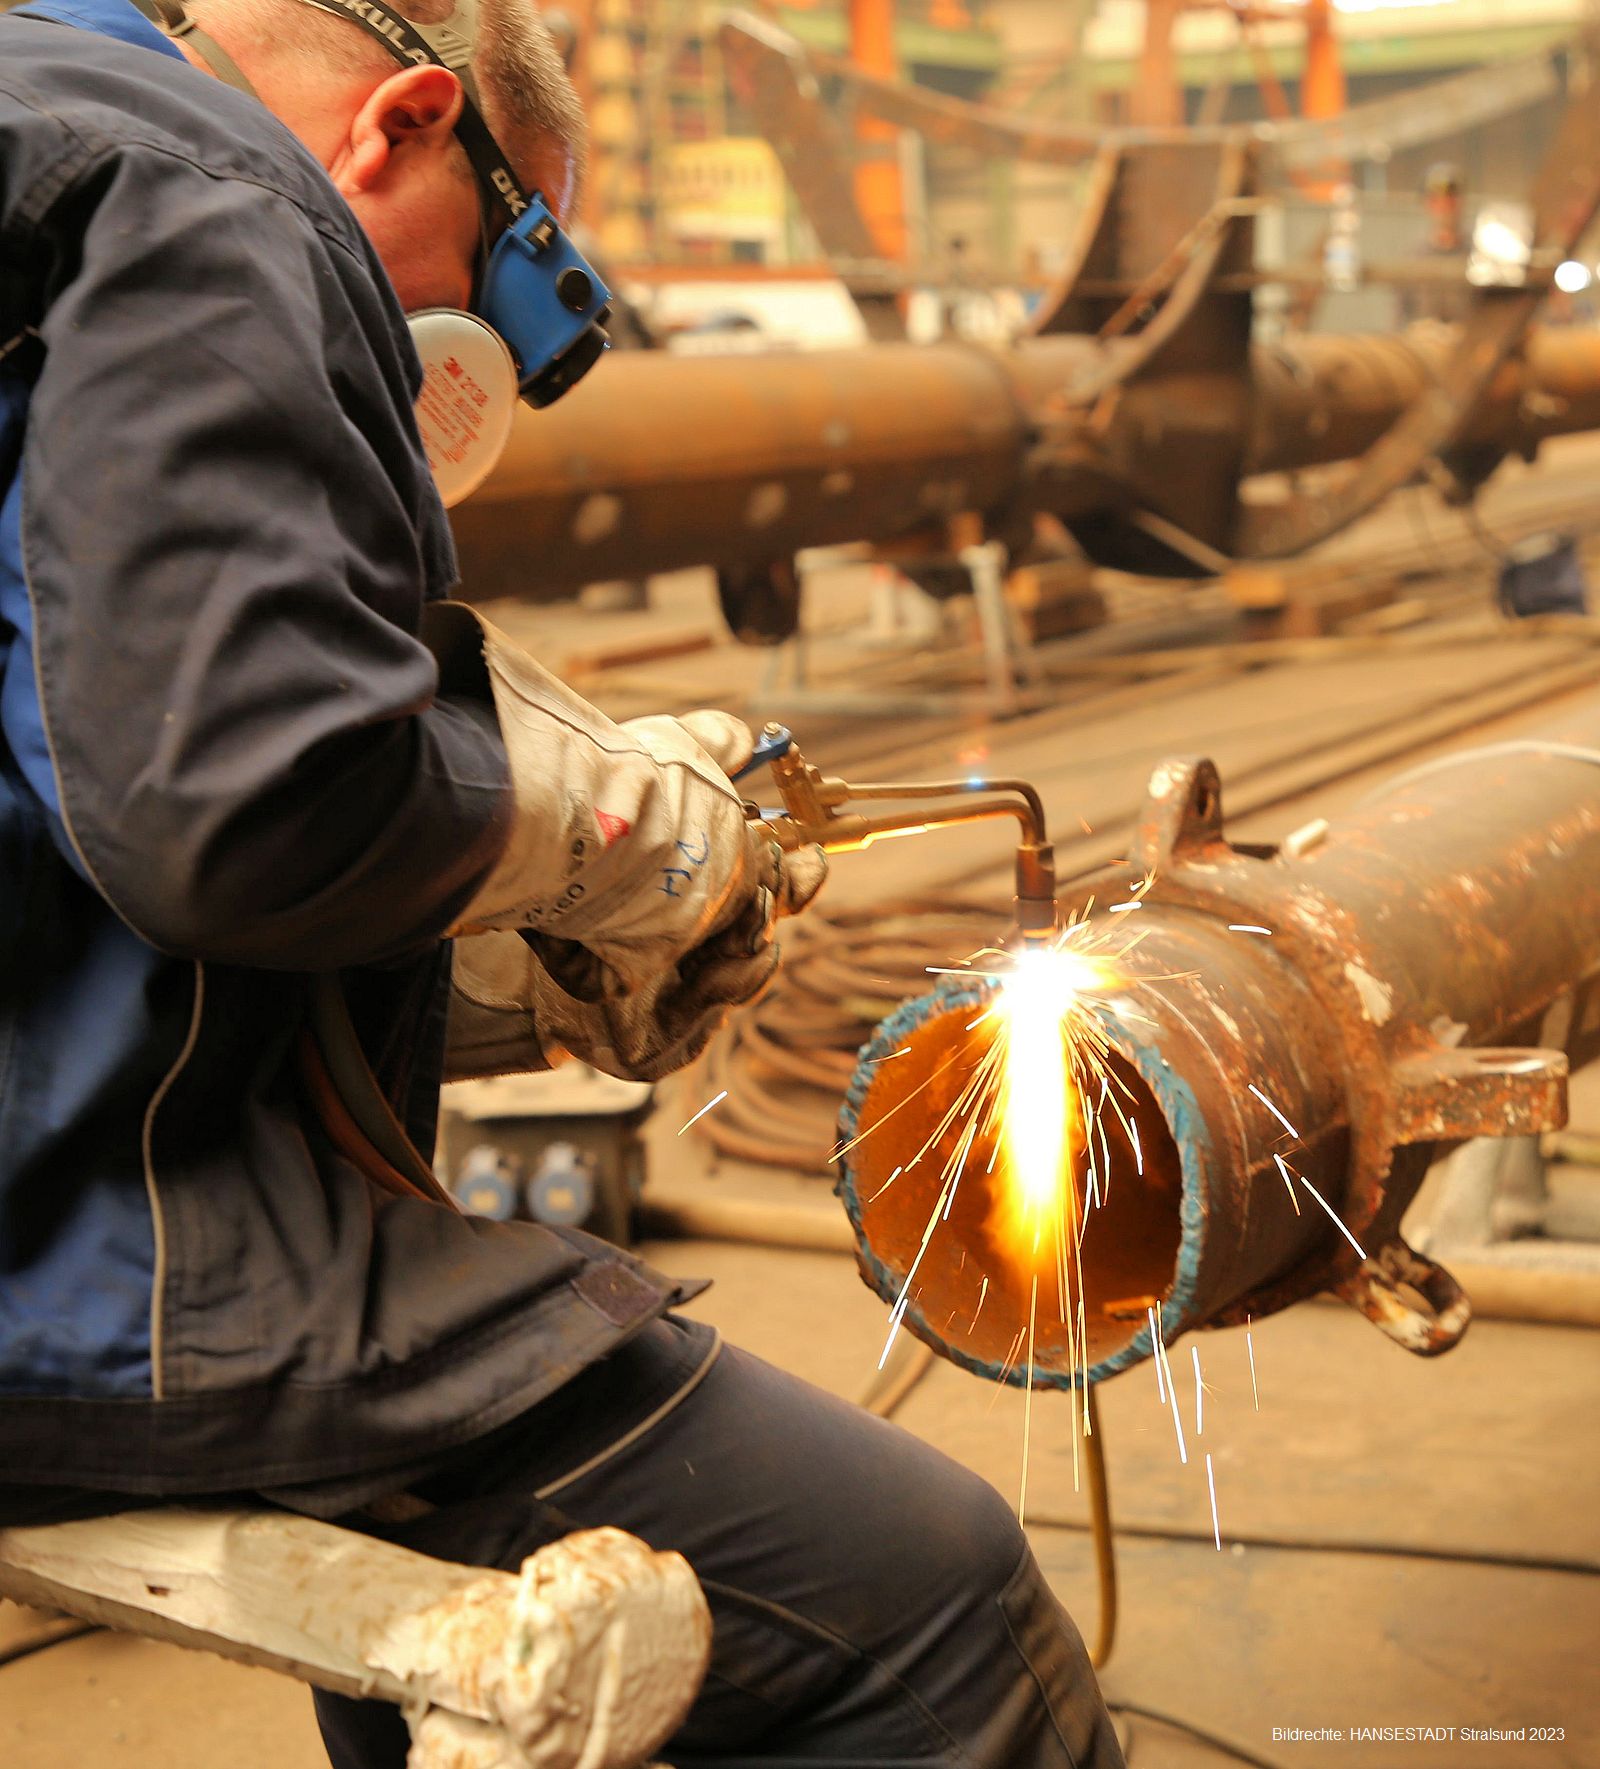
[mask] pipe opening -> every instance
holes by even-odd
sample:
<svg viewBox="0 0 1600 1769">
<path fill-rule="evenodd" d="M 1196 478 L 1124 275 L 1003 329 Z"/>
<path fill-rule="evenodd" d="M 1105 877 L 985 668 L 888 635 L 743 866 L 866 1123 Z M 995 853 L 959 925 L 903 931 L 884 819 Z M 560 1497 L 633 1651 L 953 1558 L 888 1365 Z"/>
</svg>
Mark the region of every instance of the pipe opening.
<svg viewBox="0 0 1600 1769">
<path fill-rule="evenodd" d="M 1015 1209 L 1018 1175 L 1007 1146 L 999 1146 L 998 1113 L 979 1112 L 980 1127 L 971 1131 L 971 1113 L 953 1110 L 998 1036 L 994 1020 L 977 1022 L 983 1003 L 959 995 L 915 1003 L 885 1027 L 858 1071 L 854 1119 L 842 1190 L 872 1283 L 892 1303 L 911 1277 L 906 1324 L 956 1361 L 990 1377 L 1024 1381 L 1029 1311 L 1035 1314 L 1035 1381 L 1064 1386 L 1086 1360 L 1090 1368 L 1127 1348 L 1147 1327 L 1146 1309 L 1173 1290 L 1181 1236 L 1182 1175 L 1178 1149 L 1151 1091 L 1128 1062 L 1113 1055 L 1110 1093 L 1097 1113 L 1100 1084 L 1087 1088 L 1085 1122 L 1071 1139 L 1069 1161 L 1075 1199 L 1061 1214 L 1066 1270 L 1052 1245 L 1031 1246 Z M 1074 1207 L 1081 1214 L 1082 1234 L 1077 1256 L 1072 1253 Z M 1075 1343 L 1080 1279 L 1085 1345 Z M 959 1165 L 952 1195 L 945 1188 Z"/>
</svg>

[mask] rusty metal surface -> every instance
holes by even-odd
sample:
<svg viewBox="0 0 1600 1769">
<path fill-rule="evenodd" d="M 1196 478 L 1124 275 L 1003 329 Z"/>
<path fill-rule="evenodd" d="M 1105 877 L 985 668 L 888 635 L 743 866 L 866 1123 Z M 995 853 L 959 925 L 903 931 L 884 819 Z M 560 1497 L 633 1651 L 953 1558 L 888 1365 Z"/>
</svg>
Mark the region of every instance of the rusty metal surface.
<svg viewBox="0 0 1600 1769">
<path fill-rule="evenodd" d="M 1522 59 L 1491 64 L 1347 109 L 1341 116 L 1313 122 L 1286 121 L 1262 131 L 1278 162 L 1286 168 L 1321 168 L 1329 160 L 1387 160 L 1403 149 L 1477 127 L 1553 96 L 1561 87 L 1552 49 Z"/>
<path fill-rule="evenodd" d="M 867 349 L 706 359 L 642 352 L 617 355 L 552 409 L 520 412 L 507 455 L 483 491 L 453 514 L 468 594 L 516 594 L 524 578 L 544 589 L 699 564 L 767 566 L 805 546 L 866 539 L 887 540 L 971 510 L 999 510 L 1015 495 L 1027 451 L 1027 422 L 1001 360 L 971 347 L 886 345 Z"/>
<path fill-rule="evenodd" d="M 772 573 L 805 547 L 856 541 L 951 557 L 978 537 L 1025 545 L 1040 514 L 1060 519 L 1095 564 L 1171 576 L 1212 576 L 1236 561 L 1291 555 L 1335 533 L 1431 466 L 1469 489 L 1509 453 L 1529 453 L 1543 437 L 1600 425 L 1600 342 L 1585 332 L 1529 333 L 1553 266 L 1600 209 L 1600 108 L 1575 96 L 1535 193 L 1539 251 L 1524 289 L 1482 291 L 1464 327 L 1419 329 L 1399 339 L 1309 337 L 1266 351 L 1250 348 L 1258 148 L 1247 133 L 1121 139 L 1099 157 L 1068 271 L 1028 338 L 1008 350 L 948 345 L 689 359 L 650 353 L 618 355 L 551 411 L 520 414 L 506 458 L 481 492 L 454 515 L 467 596 L 546 594 L 594 581 L 706 564 L 734 573 Z M 781 32 L 729 26 L 736 74 L 788 144 L 791 174 L 831 247 L 855 259 L 875 249 L 851 195 L 842 135 L 815 99 L 811 66 Z M 1351 470 L 1247 500 L 1246 477 L 1351 460 Z"/>
<path fill-rule="evenodd" d="M 926 87 L 873 78 L 845 59 L 808 49 L 747 11 L 731 14 L 723 28 L 724 52 L 731 57 L 784 54 L 839 82 L 859 111 L 917 132 L 936 144 L 1038 163 L 1077 164 L 1094 157 L 1109 138 L 1135 143 L 1168 138 L 1186 142 L 1249 138 L 1267 146 L 1285 166 L 1323 167 L 1329 160 L 1387 159 L 1400 149 L 1472 127 L 1528 106 L 1558 90 L 1552 51 L 1473 70 L 1384 99 L 1352 107 L 1337 118 L 1191 128 L 1170 131 L 1089 129 L 1016 114 L 952 98 Z"/>
<path fill-rule="evenodd" d="M 1153 512 L 1226 555 L 1239 475 L 1305 467 L 1360 453 L 1423 391 L 1454 343 L 1448 328 L 1425 328 L 1399 339 L 1316 337 L 1249 354 L 1246 374 L 1173 367 L 1130 383 L 1119 373 L 1135 339 L 1037 338 L 1005 352 L 953 344 L 693 359 L 652 352 L 618 353 L 554 408 L 519 412 L 508 454 L 483 490 L 453 514 L 469 596 L 513 595 L 698 564 L 765 567 L 803 547 L 850 541 L 889 543 L 969 511 L 996 527 L 1018 509 L 1046 511 L 1081 526 Z M 1600 427 L 1600 336 L 1580 330 L 1536 332 L 1495 376 L 1463 436 L 1521 453 L 1547 436 Z M 1113 386 L 1088 405 L 1072 391 L 1109 375 Z"/>
<path fill-rule="evenodd" d="M 1414 1184 L 1396 1165 L 1394 1151 L 1443 1139 L 1551 1128 L 1565 1113 L 1563 1056 L 1530 1048 L 1541 1018 L 1565 992 L 1600 972 L 1600 765 L 1538 748 L 1478 751 L 1398 781 L 1293 857 L 1236 852 L 1222 836 L 1220 793 L 1201 765 L 1159 771 L 1135 864 L 1156 869 L 1151 903 L 1180 905 L 1207 915 L 1219 940 L 1243 941 L 1291 965 L 1317 996 L 1319 1022 L 1337 1037 L 1350 1145 L 1349 1169 L 1328 1200 L 1373 1255 L 1393 1238 Z M 1355 1250 L 1333 1236 L 1321 1260 L 1249 1299 L 1258 1313 L 1356 1273 Z M 1553 736 L 1584 748 L 1600 742 L 1600 708 Z M 1290 1046 L 1302 1037 L 1293 1019 L 1282 1022 L 1272 1042 Z M 1246 924 L 1270 927 L 1267 938 L 1227 932 Z M 1247 1085 L 1252 1056 L 1240 1049 L 1238 1079 Z"/>
<path fill-rule="evenodd" d="M 1029 337 L 1011 350 L 840 351 L 721 359 L 614 358 L 556 409 L 520 417 L 506 462 L 455 520 L 468 596 L 548 594 L 596 580 L 703 564 L 759 576 L 787 568 L 797 549 L 853 540 L 951 558 L 978 535 L 1021 546 L 1041 513 L 1061 520 L 1094 563 L 1171 576 L 1211 576 L 1238 560 L 1290 555 L 1339 530 L 1418 473 L 1436 467 L 1469 489 L 1509 452 L 1529 452 L 1542 437 L 1600 424 L 1600 348 L 1582 332 L 1554 338 L 1527 331 L 1554 264 L 1600 207 L 1600 109 L 1575 96 L 1535 195 L 1540 249 L 1525 289 L 1481 292 L 1467 326 L 1392 339 L 1311 337 L 1271 351 L 1251 350 L 1252 233 L 1264 159 L 1300 136 L 1278 129 L 1114 133 L 1099 144 L 1067 270 Z M 723 28 L 731 73 L 745 101 L 766 120 L 810 219 L 830 252 L 861 265 L 878 250 L 852 195 L 849 139 L 821 101 L 820 72 L 842 77 L 768 22 L 742 15 Z M 1354 469 L 1263 498 L 1240 495 L 1245 477 L 1351 460 Z M 1435 122 L 1489 102 L 1477 85 L 1406 96 L 1408 114 Z M 877 332 L 898 331 L 894 291 L 881 281 L 851 290 Z M 896 116 L 954 130 L 973 121 L 960 107 L 920 98 Z M 888 109 L 910 102 L 899 88 L 855 82 L 855 100 Z M 1530 93 L 1549 73 L 1514 69 L 1507 90 Z M 1391 108 L 1346 130 L 1399 125 Z"/>
<path fill-rule="evenodd" d="M 1600 210 L 1600 109 L 1575 96 L 1535 192 L 1538 251 L 1524 289 L 1482 291 L 1462 328 L 1420 328 L 1400 339 L 1313 337 L 1265 351 L 1250 348 L 1252 233 L 1259 167 L 1248 139 L 1126 141 L 1102 154 L 1068 273 L 1029 337 L 1007 351 L 952 345 L 686 359 L 645 352 L 615 357 L 552 411 L 520 414 L 508 454 L 486 487 L 454 516 L 469 597 L 537 592 L 704 563 L 732 572 L 770 573 L 804 547 L 855 541 L 915 544 L 930 555 L 953 555 L 979 535 L 1024 545 L 1038 514 L 1057 517 L 1096 564 L 1176 576 L 1212 576 L 1237 560 L 1287 556 L 1329 537 L 1430 467 L 1469 489 L 1509 453 L 1529 453 L 1543 437 L 1600 424 L 1600 345 L 1591 333 L 1529 333 L 1553 265 Z M 731 32 L 752 59 L 740 78 L 768 84 L 763 103 L 793 110 L 792 169 L 851 256 L 874 248 L 851 202 L 841 144 L 823 139 L 831 123 L 807 93 L 804 58 L 747 30 Z M 1246 500 L 1244 478 L 1352 459 L 1350 470 Z"/>
<path fill-rule="evenodd" d="M 1522 289 L 1480 289 L 1452 350 L 1429 384 L 1338 485 L 1295 494 L 1276 506 L 1243 510 L 1232 550 L 1241 558 L 1282 557 L 1298 553 L 1345 528 L 1417 474 L 1425 463 L 1462 444 L 1477 407 L 1503 365 L 1524 337 L 1548 289 L 1547 272 L 1532 271 Z M 1586 89 L 1575 94 L 1565 108 L 1558 133 L 1547 154 L 1532 197 L 1534 251 L 1548 261 L 1573 253 L 1600 209 L 1600 108 Z"/>
<path fill-rule="evenodd" d="M 1246 473 L 1290 470 L 1347 459 L 1366 450 L 1439 380 L 1457 346 L 1455 329 L 1427 324 L 1391 337 L 1305 336 L 1255 356 L 1252 377 L 1256 396 L 1243 463 Z M 1546 436 L 1600 426 L 1600 334 L 1571 328 L 1533 331 L 1515 356 L 1499 365 L 1459 437 L 1468 444 L 1499 442 L 1512 453 L 1528 450 Z"/>
<path fill-rule="evenodd" d="M 1258 189 L 1258 157 L 1247 137 L 1229 136 L 1214 143 L 1158 142 L 1136 147 L 1107 143 L 1096 162 L 1061 277 L 1042 304 L 1029 330 L 1035 337 L 1077 332 L 1103 336 L 1130 298 L 1161 313 L 1163 343 L 1223 272 L 1248 271 L 1254 260 L 1249 208 L 1240 202 Z M 1249 295 L 1215 296 L 1243 309 L 1248 339 Z M 1145 365 L 1141 357 L 1122 366 L 1126 376 Z"/>
<path fill-rule="evenodd" d="M 1209 761 L 1183 758 L 1157 768 L 1126 865 L 1074 886 L 1104 905 L 1150 875 L 1136 912 L 1140 940 L 1102 1006 L 1144 1146 L 1141 1174 L 1125 1138 L 1111 1137 L 1109 1209 L 1088 1214 L 1082 1253 L 1093 1377 L 1107 1376 L 1151 1353 L 1143 1300 L 1161 1299 L 1166 1332 L 1242 1322 L 1332 1288 L 1409 1350 L 1436 1354 L 1458 1340 L 1471 1311 L 1452 1278 L 1401 1241 L 1398 1224 L 1440 1142 L 1553 1129 L 1564 1121 L 1572 995 L 1600 978 L 1600 705 L 1544 736 L 1463 753 L 1399 777 L 1353 812 L 1281 850 L 1235 847 L 1225 837 L 1221 783 Z M 840 1185 L 869 1282 L 893 1300 L 907 1281 L 927 1219 L 929 1181 L 891 1177 L 938 1121 L 919 1100 L 948 1088 L 985 1033 L 974 1010 L 983 986 L 962 982 L 901 1010 L 863 1055 L 842 1128 L 859 1141 Z M 949 1250 L 922 1255 L 906 1324 L 954 1360 L 996 1378 L 1027 1307 L 987 1237 L 982 1178 L 953 1216 Z M 1039 1380 L 1070 1382 L 1063 1334 L 1042 1343 Z M 983 1277 L 990 1278 L 987 1326 L 967 1328 Z"/>
<path fill-rule="evenodd" d="M 854 149 L 847 135 L 821 101 L 816 72 L 796 41 L 767 21 L 747 14 L 724 24 L 719 36 L 729 80 L 738 100 L 759 119 L 825 255 L 831 259 L 871 261 L 879 257 L 880 244 L 859 205 L 853 175 Z M 884 341 L 904 338 L 906 328 L 891 293 L 851 290 L 870 336 Z"/>
</svg>

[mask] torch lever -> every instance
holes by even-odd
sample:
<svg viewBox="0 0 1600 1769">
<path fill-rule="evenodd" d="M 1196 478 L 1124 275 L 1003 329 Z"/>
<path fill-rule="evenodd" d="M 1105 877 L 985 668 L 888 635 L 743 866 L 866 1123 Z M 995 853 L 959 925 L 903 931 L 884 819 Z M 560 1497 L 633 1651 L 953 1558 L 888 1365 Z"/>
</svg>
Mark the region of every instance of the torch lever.
<svg viewBox="0 0 1600 1769">
<path fill-rule="evenodd" d="M 1049 941 L 1059 929 L 1054 859 L 1041 798 L 1032 784 L 1014 778 L 902 783 L 854 783 L 823 774 L 806 760 L 786 728 L 772 723 L 764 728 L 751 763 L 740 775 L 765 762 L 770 767 L 783 809 L 766 811 L 750 803 L 747 814 L 762 821 L 784 851 L 817 844 L 830 853 L 863 849 L 877 838 L 920 833 L 933 828 L 1012 816 L 1022 827 L 1016 857 L 1015 911 L 1019 931 L 1029 941 Z M 906 801 L 906 808 L 864 812 L 844 807 L 871 800 Z"/>
</svg>

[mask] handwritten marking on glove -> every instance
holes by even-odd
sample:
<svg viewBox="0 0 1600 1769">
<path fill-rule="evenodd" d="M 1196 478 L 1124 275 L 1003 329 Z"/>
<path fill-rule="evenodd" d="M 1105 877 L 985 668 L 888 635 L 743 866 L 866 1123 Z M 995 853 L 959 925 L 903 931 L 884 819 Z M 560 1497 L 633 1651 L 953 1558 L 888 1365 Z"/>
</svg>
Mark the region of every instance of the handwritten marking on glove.
<svg viewBox="0 0 1600 1769">
<path fill-rule="evenodd" d="M 711 846 L 708 832 L 701 831 L 698 848 L 692 843 L 679 839 L 674 844 L 679 854 L 689 861 L 693 870 L 683 867 L 664 868 L 662 874 L 663 882 L 659 889 L 665 894 L 675 899 L 680 898 L 681 893 L 675 881 L 681 879 L 687 884 L 693 882 L 694 872 L 703 867 L 710 858 Z"/>
</svg>

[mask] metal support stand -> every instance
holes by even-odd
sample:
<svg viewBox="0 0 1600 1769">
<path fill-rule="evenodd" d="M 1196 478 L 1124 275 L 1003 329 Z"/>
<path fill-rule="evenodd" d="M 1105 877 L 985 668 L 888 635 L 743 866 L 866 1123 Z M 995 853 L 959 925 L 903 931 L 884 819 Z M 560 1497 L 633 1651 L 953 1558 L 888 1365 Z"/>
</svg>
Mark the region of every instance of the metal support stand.
<svg viewBox="0 0 1600 1769">
<path fill-rule="evenodd" d="M 1004 593 L 1008 555 L 1002 544 L 991 541 L 963 548 L 959 557 L 969 575 L 982 636 L 987 693 L 994 716 L 1007 716 L 1019 711 L 1019 678 L 1025 678 L 1029 687 L 1037 688 L 1041 680 L 1031 649 L 1021 635 Z"/>
<path fill-rule="evenodd" d="M 1028 709 L 1044 685 L 1043 676 L 1005 595 L 1007 551 L 1000 542 L 987 542 L 962 548 L 957 557 L 968 578 L 979 624 L 984 662 L 984 688 L 975 705 L 973 695 L 958 690 L 923 693 L 891 693 L 861 689 L 820 690 L 809 682 L 807 642 L 803 632 L 773 649 L 756 693 L 763 713 L 857 717 L 941 718 L 976 711 L 987 717 L 1004 718 Z"/>
</svg>

